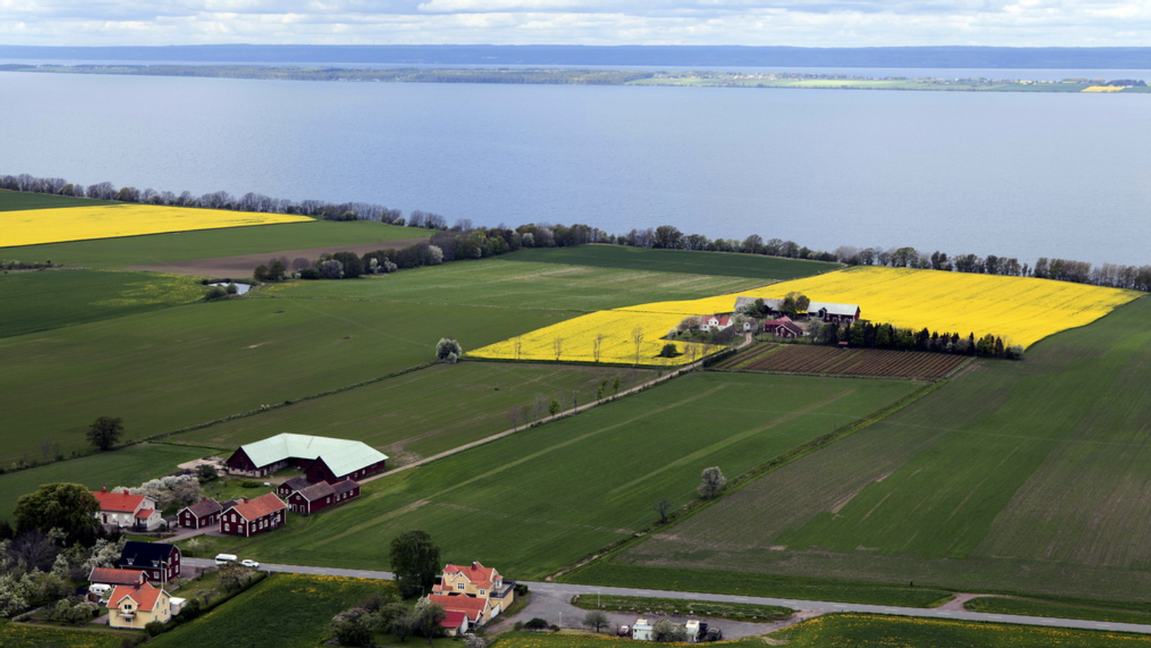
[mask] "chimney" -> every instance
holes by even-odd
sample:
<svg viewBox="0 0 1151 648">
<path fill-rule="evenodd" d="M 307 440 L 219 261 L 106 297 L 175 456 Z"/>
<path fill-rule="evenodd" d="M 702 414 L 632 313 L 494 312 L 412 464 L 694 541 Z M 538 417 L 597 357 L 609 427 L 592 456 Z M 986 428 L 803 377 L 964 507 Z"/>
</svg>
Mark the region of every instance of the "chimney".
<svg viewBox="0 0 1151 648">
<path fill-rule="evenodd" d="M 106 486 L 101 488 L 101 493 L 107 493 L 107 489 Z"/>
</svg>

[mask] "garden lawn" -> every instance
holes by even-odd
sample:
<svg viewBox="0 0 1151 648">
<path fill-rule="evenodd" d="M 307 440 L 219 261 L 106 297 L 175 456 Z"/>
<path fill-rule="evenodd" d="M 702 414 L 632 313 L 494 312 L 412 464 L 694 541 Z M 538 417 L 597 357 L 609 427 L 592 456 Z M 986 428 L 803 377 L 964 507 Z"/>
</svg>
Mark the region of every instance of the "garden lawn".
<svg viewBox="0 0 1151 648">
<path fill-rule="evenodd" d="M 57 270 L 14 273 L 0 276 L 0 302 L 9 306 L 0 310 L 0 337 L 12 336 L 74 324 L 101 320 L 162 309 L 170 306 L 190 303 L 204 298 L 205 288 L 188 277 L 147 273 Z"/>
<path fill-rule="evenodd" d="M 816 618 L 772 634 L 771 638 L 786 641 L 790 648 L 889 648 L 895 646 L 905 646 L 917 648 L 985 648 L 989 646 L 1009 646 L 1013 648 L 1118 648 L 1151 646 L 1150 636 L 1083 630 L 944 620 L 855 614 L 834 614 Z"/>
<path fill-rule="evenodd" d="M 135 236 L 120 238 L 9 247 L 0 247 L 0 259 L 13 259 L 28 262 L 42 262 L 48 260 L 70 266 L 115 269 L 127 266 L 174 262 L 330 246 L 336 251 L 340 245 L 380 243 L 380 248 L 394 247 L 389 241 L 431 236 L 429 230 L 396 226 L 367 221 L 339 222 L 309 220 L 305 222 Z"/>
<path fill-rule="evenodd" d="M 842 264 L 745 254 L 636 248 L 624 246 L 595 244 L 560 248 L 526 248 L 506 257 L 509 261 L 519 261 L 664 272 L 669 272 L 754 278 L 766 281 L 780 281 L 799 278 L 839 269 Z"/>
<path fill-rule="evenodd" d="M 314 648 L 322 643 L 329 623 L 338 612 L 352 607 L 373 592 L 379 593 L 393 585 L 382 581 L 293 574 L 269 574 L 263 581 L 192 622 L 155 638 L 148 645 L 154 648 L 169 648 L 215 646 L 234 648 Z"/>
<path fill-rule="evenodd" d="M 428 531 L 441 548 L 444 561 L 474 561 L 479 556 L 513 578 L 540 578 L 610 543 L 649 528 L 657 519 L 651 505 L 666 496 L 676 508 L 694 500 L 702 469 L 718 465 L 730 479 L 905 396 L 919 386 L 910 382 L 696 373 L 579 415 L 495 441 L 426 465 L 368 483 L 359 500 L 313 517 L 297 528 L 253 542 L 244 550 L 264 562 L 371 568 L 386 568 L 386 544 L 398 534 L 416 527 Z"/>
<path fill-rule="evenodd" d="M 942 388 L 875 425 L 768 474 L 723 501 L 615 557 L 621 563 L 677 568 L 914 584 L 974 592 L 1006 592 L 1151 601 L 1151 546 L 1142 541 L 1151 531 L 1151 439 L 1145 423 L 1151 419 L 1151 391 L 1139 387 L 1151 381 L 1151 300 L 1138 300 L 1087 327 L 1067 331 L 1038 344 L 1023 362 L 980 361 Z"/>
<path fill-rule="evenodd" d="M 19 496 L 35 491 L 41 484 L 57 482 L 71 482 L 80 483 L 95 491 L 105 486 L 110 490 L 117 486 L 136 486 L 150 479 L 174 472 L 178 464 L 209 454 L 207 449 L 175 446 L 163 444 L 146 444 L 82 457 L 63 462 L 52 463 L 0 475 L 0 519 L 12 520 L 12 514 Z M 35 455 L 29 453 L 28 460 L 45 460 L 39 449 Z"/>
<path fill-rule="evenodd" d="M 388 467 L 396 467 L 527 423 L 547 415 L 547 406 L 554 397 L 570 408 L 573 396 L 579 404 L 593 400 L 601 381 L 610 381 L 606 392 L 611 395 L 611 383 L 619 376 L 624 387 L 653 378 L 655 373 L 628 369 L 501 363 L 464 363 L 453 365 L 438 365 L 380 382 L 317 399 L 300 402 L 253 417 L 239 419 L 171 437 L 167 441 L 215 446 L 229 453 L 239 446 L 284 432 L 337 437 L 352 436 L 379 449 L 389 456 Z"/>
</svg>

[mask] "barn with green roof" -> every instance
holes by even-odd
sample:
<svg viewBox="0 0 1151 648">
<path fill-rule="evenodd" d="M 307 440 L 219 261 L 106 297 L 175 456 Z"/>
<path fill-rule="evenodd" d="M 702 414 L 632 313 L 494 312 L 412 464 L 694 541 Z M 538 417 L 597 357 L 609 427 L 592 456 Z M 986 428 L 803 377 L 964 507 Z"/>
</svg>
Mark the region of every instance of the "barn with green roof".
<svg viewBox="0 0 1151 648">
<path fill-rule="evenodd" d="M 362 442 L 342 439 L 285 433 L 253 443 L 242 445 L 226 462 L 229 473 L 254 477 L 265 477 L 285 468 L 294 467 L 303 470 L 309 483 L 326 482 L 331 484 L 347 479 L 358 480 L 386 469 L 387 456 Z"/>
</svg>

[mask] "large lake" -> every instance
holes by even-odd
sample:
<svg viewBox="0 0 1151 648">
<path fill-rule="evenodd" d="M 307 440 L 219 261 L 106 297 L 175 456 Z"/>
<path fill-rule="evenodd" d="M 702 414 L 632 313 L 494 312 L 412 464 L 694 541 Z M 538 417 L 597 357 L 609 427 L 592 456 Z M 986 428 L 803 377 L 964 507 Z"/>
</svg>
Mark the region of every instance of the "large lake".
<svg viewBox="0 0 1151 648">
<path fill-rule="evenodd" d="M 0 117 L 6 129 L 0 148 L 0 173 L 63 177 L 85 185 L 102 181 L 169 191 L 260 193 L 284 198 L 375 202 L 406 211 L 421 209 L 489 225 L 534 222 L 586 223 L 614 233 L 667 224 L 714 238 L 778 237 L 816 248 L 913 245 L 921 250 L 1013 256 L 1031 264 L 1039 256 L 1134 264 L 1151 263 L 1151 95 L 976 93 L 450 84 L 376 84 L 0 73 Z M 1011 71 L 996 70 L 987 76 L 1012 77 Z"/>
</svg>

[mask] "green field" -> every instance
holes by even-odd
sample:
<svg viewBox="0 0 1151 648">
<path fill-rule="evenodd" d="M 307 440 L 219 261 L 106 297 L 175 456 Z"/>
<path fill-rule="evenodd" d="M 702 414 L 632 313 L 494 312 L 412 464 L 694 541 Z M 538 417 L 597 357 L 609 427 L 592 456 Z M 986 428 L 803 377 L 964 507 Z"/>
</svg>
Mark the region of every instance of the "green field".
<svg viewBox="0 0 1151 648">
<path fill-rule="evenodd" d="M 509 260 L 665 272 L 672 272 L 753 278 L 780 281 L 813 275 L 841 268 L 841 264 L 746 254 L 636 248 L 616 245 L 584 245 L 579 247 L 526 249 L 505 258 Z"/>
<path fill-rule="evenodd" d="M 931 619 L 855 614 L 834 614 L 816 618 L 772 634 L 770 638 L 786 642 L 790 648 L 980 648 L 1009 646 L 1015 648 L 1115 648 L 1151 646 L 1151 636 L 1096 631 Z"/>
<path fill-rule="evenodd" d="M 573 597 L 572 604 L 582 609 L 627 612 L 642 614 L 677 615 L 717 619 L 724 619 L 757 623 L 764 623 L 789 618 L 795 611 L 789 608 L 776 606 L 708 601 L 675 599 L 589 594 Z"/>
<path fill-rule="evenodd" d="M 94 630 L 68 629 L 50 626 L 38 627 L 25 624 L 8 623 L 0 620 L 0 646 L 7 648 L 120 648 L 126 637 L 131 637 L 131 633 L 102 632 Z"/>
<path fill-rule="evenodd" d="M 215 646 L 245 648 L 313 648 L 320 646 L 329 623 L 338 612 L 352 607 L 373 592 L 382 593 L 390 584 L 372 580 L 292 574 L 269 574 L 264 580 L 200 618 L 153 639 L 148 645 L 154 648 L 167 648 Z"/>
<path fill-rule="evenodd" d="M 0 212 L 7 211 L 15 211 L 39 209 L 49 209 L 98 205 L 117 204 L 113 201 L 100 200 L 26 192 L 19 192 L 7 190 L 0 190 Z M 0 258 L 7 258 L 1 254 Z"/>
<path fill-rule="evenodd" d="M 116 269 L 128 266 L 143 265 L 331 246 L 336 252 L 340 245 L 379 243 L 381 249 L 394 247 L 391 241 L 430 237 L 430 230 L 396 226 L 366 221 L 343 222 L 315 221 L 296 223 L 239 227 L 107 239 L 9 247 L 0 247 L 0 258 L 34 262 L 50 261 L 73 267 Z"/>
<path fill-rule="evenodd" d="M 57 482 L 70 482 L 81 483 L 94 490 L 104 487 L 111 489 L 117 486 L 134 486 L 156 477 L 177 471 L 177 464 L 209 454 L 207 449 L 157 444 L 133 446 L 114 451 L 90 455 L 62 462 L 52 463 L 0 475 L 0 519 L 12 519 L 11 514 L 20 496 L 35 491 L 41 484 Z M 43 450 L 38 448 L 34 454 L 30 453 L 26 458 L 30 461 L 45 461 Z"/>
<path fill-rule="evenodd" d="M 514 578 L 539 578 L 606 545 L 647 528 L 657 520 L 652 505 L 665 496 L 677 507 L 694 500 L 701 470 L 718 465 L 730 479 L 908 394 L 919 385 L 907 382 L 697 373 L 555 423 L 489 443 L 431 464 L 369 483 L 360 500 L 244 547 L 261 561 L 369 568 L 385 568 L 387 541 L 412 527 L 426 529 L 443 549 L 443 559 L 454 562 L 482 559 Z"/>
<path fill-rule="evenodd" d="M 1068 618 L 1151 625 L 1151 603 L 1129 604 L 1122 607 L 1115 605 L 1100 605 L 1098 601 L 1068 599 L 1056 600 L 1030 599 L 1012 597 L 990 596 L 968 600 L 963 607 L 968 610 L 987 613 Z"/>
<path fill-rule="evenodd" d="M 640 544 L 615 559 L 628 564 L 755 572 L 780 576 L 827 577 L 932 586 L 967 591 L 1019 591 L 1111 599 L 1151 600 L 1151 546 L 1142 541 L 1151 530 L 1151 441 L 1146 422 L 1151 419 L 1151 391 L 1134 387 L 1151 379 L 1151 334 L 1145 323 L 1151 314 L 1151 301 L 1139 299 L 1090 326 L 1068 331 L 1035 344 L 1024 363 L 981 361 L 938 391 L 866 430 L 771 473 L 716 506 Z"/>
<path fill-rule="evenodd" d="M 153 311 L 202 299 L 205 289 L 190 277 L 144 273 L 93 271 L 53 270 L 14 273 L 0 277 L 0 303 L 14 306 L 0 310 L 0 338 L 70 325 Z"/>
<path fill-rule="evenodd" d="M 229 453 L 238 446 L 284 432 L 357 439 L 378 448 L 390 457 L 388 464 L 392 468 L 475 441 L 547 415 L 546 406 L 553 397 L 569 406 L 574 395 L 578 403 L 591 402 L 601 381 L 620 377 L 623 387 L 655 377 L 655 372 L 627 369 L 499 363 L 466 363 L 437 366 L 322 398 L 305 401 L 255 416 L 239 419 L 171 437 L 167 441 L 215 446 Z M 515 420 L 509 414 L 517 409 Z"/>
</svg>

